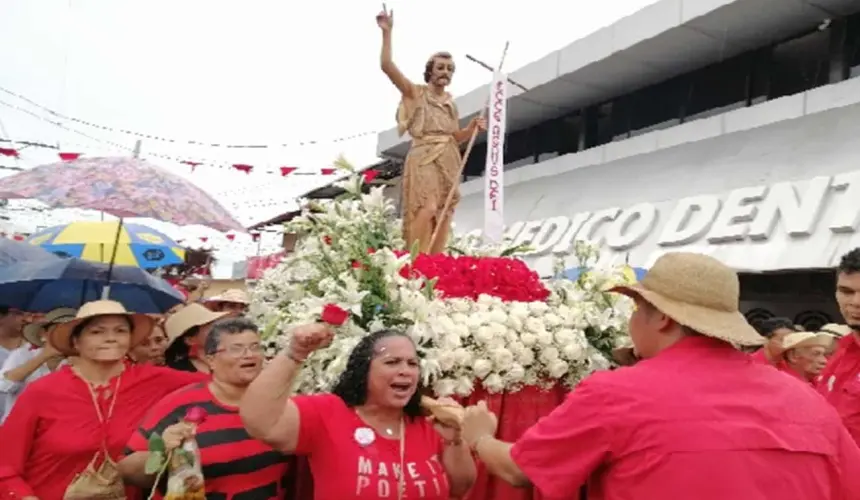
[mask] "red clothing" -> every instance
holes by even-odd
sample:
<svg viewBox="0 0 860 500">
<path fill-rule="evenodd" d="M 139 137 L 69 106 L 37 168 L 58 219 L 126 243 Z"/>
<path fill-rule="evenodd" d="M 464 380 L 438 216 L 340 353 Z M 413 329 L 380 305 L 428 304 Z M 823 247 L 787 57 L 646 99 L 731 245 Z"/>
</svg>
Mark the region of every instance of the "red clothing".
<svg viewBox="0 0 860 500">
<path fill-rule="evenodd" d="M 147 410 L 161 398 L 181 387 L 206 379 L 209 375 L 183 372 L 150 365 L 128 365 L 122 374 L 112 380 L 108 387 L 97 392 L 102 413 L 107 416 L 113 393 L 119 387 L 112 415 L 104 429 L 99 422 L 87 384 L 67 366 L 30 384 L 21 395 L 12 411 L 0 430 L 0 441 L 3 451 L 0 455 L 0 498 L 19 498 L 35 496 L 42 500 L 61 499 L 65 490 L 76 474 L 84 471 L 96 452 L 102 450 L 102 441 L 107 430 L 107 445 L 112 459 L 119 460 L 129 437 Z M 138 498 L 139 490 L 127 488 L 129 500 Z"/>
<path fill-rule="evenodd" d="M 315 500 L 351 499 L 358 500 L 396 499 L 400 472 L 405 469 L 405 498 L 419 498 L 427 500 L 448 500 L 450 487 L 441 459 L 444 442 L 425 418 L 406 419 L 404 457 L 400 458 L 400 440 L 381 437 L 374 432 L 337 396 L 330 394 L 293 397 L 300 414 L 300 428 L 296 454 L 309 456 L 309 463 L 314 479 Z M 369 433 L 372 442 L 359 443 L 359 437 Z"/>
<path fill-rule="evenodd" d="M 812 387 L 816 387 L 816 384 L 814 380 L 811 380 L 797 370 L 793 368 L 786 363 L 783 363 L 779 370 L 803 382 L 812 386 Z"/>
<path fill-rule="evenodd" d="M 777 371 L 759 365 L 727 343 L 704 337 L 691 337 L 631 367 L 593 374 L 574 389 L 564 404 L 527 431 L 511 450 L 512 458 L 529 479 L 548 498 L 574 498 L 578 488 L 588 480 L 588 498 L 596 500 L 644 499 L 749 500 L 827 500 L 860 498 L 860 453 L 835 413 L 814 390 Z"/>
<path fill-rule="evenodd" d="M 179 422 L 188 409 L 199 406 L 207 412 L 207 419 L 197 427 L 196 435 L 201 454 L 201 461 L 207 495 L 222 499 L 241 498 L 252 498 L 256 500 L 283 499 L 289 457 L 250 437 L 242 424 L 237 407 L 225 405 L 217 401 L 209 389 L 208 383 L 199 383 L 179 390 L 161 400 L 147 414 L 137 431 L 133 433 L 126 449 L 126 455 L 148 449 L 148 438 L 153 433 L 160 434 L 168 427 Z"/>
<path fill-rule="evenodd" d="M 858 341 L 858 333 L 855 332 L 844 337 L 838 341 L 836 350 L 821 374 L 817 388 L 836 409 L 855 441 L 860 445 L 860 341 Z"/>
<path fill-rule="evenodd" d="M 765 353 L 765 348 L 761 348 L 750 355 L 751 359 L 758 363 L 771 366 L 774 366 L 778 369 L 783 370 L 788 369 L 788 365 L 786 363 L 784 359 L 780 359 L 774 362 L 768 359 Z"/>
</svg>

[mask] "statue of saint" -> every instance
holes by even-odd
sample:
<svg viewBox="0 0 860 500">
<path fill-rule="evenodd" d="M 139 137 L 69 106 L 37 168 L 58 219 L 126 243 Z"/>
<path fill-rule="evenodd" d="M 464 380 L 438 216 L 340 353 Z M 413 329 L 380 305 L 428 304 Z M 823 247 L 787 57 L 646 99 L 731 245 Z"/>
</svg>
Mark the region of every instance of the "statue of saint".
<svg viewBox="0 0 860 500">
<path fill-rule="evenodd" d="M 381 69 L 400 92 L 402 97 L 397 112 L 398 131 L 402 135 L 408 131 L 413 141 L 404 163 L 402 178 L 403 235 L 409 251 L 417 241 L 420 252 L 440 253 L 446 248 L 453 212 L 459 200 L 459 171 L 461 160 L 460 145 L 469 140 L 473 132 L 486 130 L 486 121 L 482 118 L 474 118 L 466 128 L 460 128 L 458 111 L 453 98 L 445 89 L 449 85 L 455 69 L 452 55 L 444 51 L 433 54 L 425 65 L 423 85 L 414 84 L 401 72 L 392 60 L 391 35 L 393 24 L 393 12 L 383 11 L 375 18 L 382 32 Z M 454 196 L 447 211 L 442 213 L 448 194 L 453 188 Z M 437 227 L 440 227 L 436 241 L 431 243 L 432 236 Z"/>
</svg>

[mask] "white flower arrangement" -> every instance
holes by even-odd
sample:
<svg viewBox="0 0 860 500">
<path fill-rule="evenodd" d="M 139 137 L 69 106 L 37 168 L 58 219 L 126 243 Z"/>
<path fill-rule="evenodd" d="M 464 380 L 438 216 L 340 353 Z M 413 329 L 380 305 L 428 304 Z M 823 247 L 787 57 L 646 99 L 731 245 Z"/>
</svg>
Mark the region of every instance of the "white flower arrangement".
<svg viewBox="0 0 860 500">
<path fill-rule="evenodd" d="M 336 336 L 330 347 L 312 354 L 298 380 L 298 392 L 311 393 L 329 390 L 344 368 L 350 352 L 364 334 L 392 327 L 406 331 L 416 342 L 422 361 L 424 384 L 432 387 L 437 396 L 469 395 L 478 382 L 490 392 L 514 391 L 525 385 L 549 386 L 558 382 L 571 387 L 593 371 L 609 368 L 608 352 L 623 341 L 632 304 L 628 299 L 604 292 L 609 283 L 621 279 L 621 269 L 596 270 L 582 275 L 578 280 L 554 279 L 543 282 L 550 293 L 546 301 L 508 302 L 485 293 L 477 298 L 442 298 L 434 280 L 399 272 L 416 257 L 391 250 L 404 247 L 393 205 L 377 187 L 364 194 L 361 176 L 354 176 L 338 183 L 347 192 L 337 202 L 311 206 L 285 226 L 286 231 L 302 235 L 295 249 L 279 266 L 267 272 L 252 291 L 251 315 L 266 326 L 264 336 L 271 340 L 271 350 L 283 349 L 291 327 L 319 320 L 326 305 L 335 305 L 350 314 L 344 323 L 336 327 Z M 496 249 L 481 251 L 473 244 L 466 246 L 473 255 L 503 255 L 505 250 Z M 576 254 L 590 261 L 594 249 L 582 244 Z"/>
</svg>

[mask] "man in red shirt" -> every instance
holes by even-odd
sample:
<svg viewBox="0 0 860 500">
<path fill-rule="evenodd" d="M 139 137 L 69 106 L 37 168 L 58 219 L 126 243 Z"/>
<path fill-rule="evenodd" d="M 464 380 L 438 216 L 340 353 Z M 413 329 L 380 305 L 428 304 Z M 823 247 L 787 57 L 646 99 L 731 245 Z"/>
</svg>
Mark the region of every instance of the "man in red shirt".
<svg viewBox="0 0 860 500">
<path fill-rule="evenodd" d="M 782 371 L 794 376 L 807 383 L 814 385 L 814 382 L 820 374 L 827 362 L 826 352 L 828 347 L 832 342 L 832 336 L 825 333 L 797 332 L 785 336 L 783 340 L 783 351 L 782 360 L 784 361 Z"/>
<path fill-rule="evenodd" d="M 768 339 L 767 343 L 761 348 L 754 352 L 751 356 L 754 360 L 763 364 L 769 364 L 777 367 L 781 369 L 785 369 L 784 362 L 782 356 L 784 350 L 782 345 L 784 337 L 791 334 L 799 331 L 790 319 L 781 317 L 773 317 L 759 323 L 757 329 L 762 336 Z"/>
<path fill-rule="evenodd" d="M 586 481 L 590 500 L 652 499 L 743 500 L 827 500 L 860 498 L 860 452 L 834 410 L 807 384 L 755 362 L 732 346 L 761 345 L 764 341 L 738 310 L 739 284 L 736 273 L 710 256 L 688 253 L 668 253 L 658 260 L 639 284 L 614 289 L 634 299 L 637 306 L 629 322 L 629 334 L 642 360 L 632 366 L 595 373 L 578 385 L 559 408 L 533 426 L 514 445 L 494 439 L 497 422 L 484 403 L 466 409 L 462 433 L 491 473 L 515 485 L 532 484 L 549 498 L 571 498 Z"/>
<path fill-rule="evenodd" d="M 855 441 L 860 445 L 860 335 L 858 331 L 860 327 L 860 248 L 856 248 L 843 256 L 837 268 L 836 299 L 844 319 L 853 332 L 840 339 L 835 351 L 821 375 L 818 389 L 836 409 Z"/>
</svg>

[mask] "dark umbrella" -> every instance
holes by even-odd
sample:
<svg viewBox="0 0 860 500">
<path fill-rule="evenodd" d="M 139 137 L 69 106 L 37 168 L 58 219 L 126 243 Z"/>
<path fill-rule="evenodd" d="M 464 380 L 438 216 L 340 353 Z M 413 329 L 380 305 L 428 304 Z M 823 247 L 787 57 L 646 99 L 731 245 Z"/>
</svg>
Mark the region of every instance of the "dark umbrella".
<svg viewBox="0 0 860 500">
<path fill-rule="evenodd" d="M 110 273 L 110 299 L 122 303 L 128 310 L 141 313 L 161 313 L 184 301 L 183 295 L 165 281 L 149 274 L 140 268 L 125 266 L 113 266 L 112 272 L 109 265 L 73 259 L 58 259 L 54 261 L 30 262 L 20 262 L 13 266 L 0 267 L 0 305 L 30 312 L 47 312 L 60 307 L 70 307 L 77 308 L 84 303 L 102 298 L 103 289 L 107 284 Z"/>
<path fill-rule="evenodd" d="M 55 262 L 61 259 L 54 254 L 36 246 L 6 238 L 0 238 L 0 267 L 6 266 L 20 262 L 34 261 L 39 262 Z"/>
</svg>

